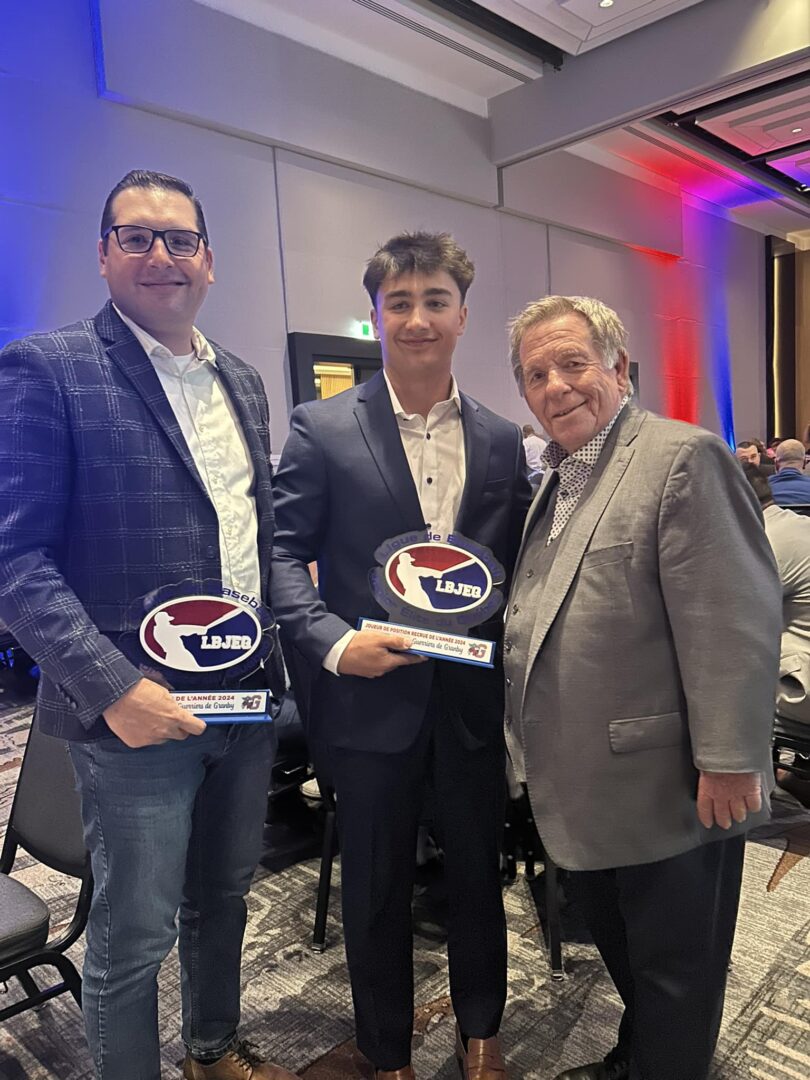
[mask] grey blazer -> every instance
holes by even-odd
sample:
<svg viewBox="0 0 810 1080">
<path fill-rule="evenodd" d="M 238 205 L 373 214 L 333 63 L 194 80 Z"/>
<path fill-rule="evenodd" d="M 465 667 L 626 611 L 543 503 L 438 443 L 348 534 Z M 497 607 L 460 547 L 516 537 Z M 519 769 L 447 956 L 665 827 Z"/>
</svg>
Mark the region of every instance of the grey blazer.
<svg viewBox="0 0 810 1080">
<path fill-rule="evenodd" d="M 554 861 L 568 869 L 593 870 L 660 860 L 741 831 L 766 818 L 767 809 L 728 832 L 704 829 L 697 820 L 695 799 L 698 771 L 764 772 L 768 791 L 772 780 L 769 745 L 781 626 L 781 588 L 757 503 L 737 463 L 722 440 L 701 429 L 643 411 L 630 402 L 618 418 L 574 514 L 557 541 L 558 548 L 535 620 L 514 714 L 507 716 L 507 736 L 521 739 L 530 796 L 539 831 Z M 521 548 L 510 603 L 518 601 L 527 581 Z M 529 512 L 527 531 L 548 504 L 548 479 Z"/>
<path fill-rule="evenodd" d="M 779 675 L 777 690 L 777 711 L 785 717 L 810 724 L 810 519 L 774 505 L 766 508 L 764 512 L 766 532 L 776 555 L 783 592 L 783 626 Z"/>
</svg>

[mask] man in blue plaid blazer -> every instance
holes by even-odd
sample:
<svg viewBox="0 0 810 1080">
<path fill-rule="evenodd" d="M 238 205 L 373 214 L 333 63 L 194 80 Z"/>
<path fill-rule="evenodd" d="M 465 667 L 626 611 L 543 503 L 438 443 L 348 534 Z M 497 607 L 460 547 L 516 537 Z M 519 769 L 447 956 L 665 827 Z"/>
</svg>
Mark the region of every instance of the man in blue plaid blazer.
<svg viewBox="0 0 810 1080">
<path fill-rule="evenodd" d="M 0 617 L 42 669 L 36 714 L 43 731 L 67 739 L 81 794 L 84 826 L 95 881 L 83 981 L 83 1012 L 98 1075 L 105 1080 L 160 1080 L 156 976 L 179 931 L 186 1080 L 284 1080 L 294 1074 L 260 1060 L 237 1037 L 240 1008 L 240 963 L 248 887 L 258 859 L 274 745 L 270 724 L 206 724 L 182 708 L 162 685 L 147 678 L 119 647 L 121 635 L 137 629 L 137 602 L 155 590 L 190 582 L 202 590 L 209 581 L 267 600 L 273 525 L 267 401 L 258 372 L 198 332 L 193 322 L 213 279 L 213 260 L 201 205 L 185 182 L 157 173 L 131 172 L 110 193 L 102 219 L 99 261 L 112 298 L 95 318 L 9 344 L 0 354 Z M 269 685 L 261 668 L 244 683 L 252 688 Z"/>
</svg>

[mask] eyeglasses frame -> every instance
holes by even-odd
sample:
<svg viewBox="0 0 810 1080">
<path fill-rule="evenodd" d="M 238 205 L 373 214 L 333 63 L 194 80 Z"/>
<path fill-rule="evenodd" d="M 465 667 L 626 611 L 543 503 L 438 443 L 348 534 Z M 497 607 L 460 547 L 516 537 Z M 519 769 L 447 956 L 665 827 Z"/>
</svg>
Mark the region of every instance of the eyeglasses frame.
<svg viewBox="0 0 810 1080">
<path fill-rule="evenodd" d="M 102 241 L 106 242 L 111 233 L 115 233 L 117 242 L 120 250 L 127 254 L 143 255 L 151 251 L 157 238 L 161 239 L 168 254 L 174 258 L 193 258 L 198 254 L 201 242 L 207 247 L 209 238 L 204 234 L 191 229 L 175 228 L 163 230 L 154 229 L 150 227 L 133 224 L 110 225 L 101 236 Z M 152 233 L 151 242 L 147 248 L 139 252 L 129 252 L 122 246 L 119 235 L 119 230 L 123 228 L 133 228 L 142 229 Z M 175 254 L 170 250 L 166 241 L 166 234 L 177 232 L 187 233 L 197 237 L 197 246 L 193 254 L 187 255 Z"/>
</svg>

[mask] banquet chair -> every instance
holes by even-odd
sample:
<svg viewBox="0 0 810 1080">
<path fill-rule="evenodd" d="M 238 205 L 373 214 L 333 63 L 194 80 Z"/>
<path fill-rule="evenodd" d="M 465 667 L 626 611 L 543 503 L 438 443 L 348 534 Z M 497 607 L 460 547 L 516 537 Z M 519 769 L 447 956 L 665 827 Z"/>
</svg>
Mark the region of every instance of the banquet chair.
<svg viewBox="0 0 810 1080">
<path fill-rule="evenodd" d="M 66 741 L 42 734 L 33 718 L 0 857 L 0 984 L 16 978 L 26 996 L 0 1010 L 0 1022 L 68 991 L 81 1008 L 81 977 L 65 951 L 79 939 L 87 923 L 93 888 L 89 858 L 84 845 L 79 799 Z M 80 888 L 70 921 L 51 935 L 52 908 L 35 890 L 11 875 L 19 849 L 50 869 L 79 880 Z M 47 967 L 55 968 L 61 980 L 44 987 L 33 978 L 32 971 Z"/>
</svg>

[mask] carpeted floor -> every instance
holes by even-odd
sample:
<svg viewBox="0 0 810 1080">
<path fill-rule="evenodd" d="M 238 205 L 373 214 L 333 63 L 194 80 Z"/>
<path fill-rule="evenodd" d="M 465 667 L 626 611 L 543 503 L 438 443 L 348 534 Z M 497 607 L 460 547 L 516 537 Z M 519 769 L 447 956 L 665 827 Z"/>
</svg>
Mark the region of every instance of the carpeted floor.
<svg viewBox="0 0 810 1080">
<path fill-rule="evenodd" d="M 713 1080 L 755 1077 L 770 1080 L 806 1080 L 810 1073 L 810 840 L 810 813 L 788 797 L 780 800 L 778 818 L 758 843 L 748 843 L 743 899 L 723 1027 Z M 243 1035 L 260 1045 L 265 1053 L 311 1080 L 346 1080 L 370 1075 L 354 1049 L 350 995 L 339 926 L 338 864 L 335 874 L 328 933 L 331 946 L 320 956 L 308 950 L 319 865 L 312 860 L 275 875 L 260 868 L 252 891 L 244 962 Z M 509 924 L 510 996 L 502 1030 L 513 1077 L 546 1080 L 568 1065 L 594 1060 L 611 1047 L 620 1006 L 592 945 L 566 942 L 564 949 L 567 978 L 552 983 L 532 892 L 523 877 L 505 893 Z M 0 1026 L 0 1076 L 7 1080 L 88 1080 L 93 1076 L 77 1007 L 66 995 Z M 445 953 L 435 934 L 417 934 L 415 953 L 417 999 L 414 1062 L 418 1077 L 450 1080 L 458 1075 L 452 1052 L 454 1022 L 447 994 Z M 27 732 L 29 710 L 0 702 L 0 830 L 6 822 Z M 178 1077 L 183 1050 L 179 1038 L 178 964 L 173 954 L 161 974 L 161 1024 L 165 1078 Z M 55 924 L 69 918 L 72 884 L 22 858 L 16 875 L 53 904 Z M 80 944 L 71 951 L 80 963 Z"/>
</svg>

